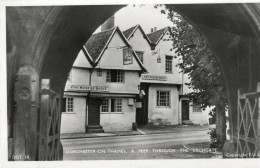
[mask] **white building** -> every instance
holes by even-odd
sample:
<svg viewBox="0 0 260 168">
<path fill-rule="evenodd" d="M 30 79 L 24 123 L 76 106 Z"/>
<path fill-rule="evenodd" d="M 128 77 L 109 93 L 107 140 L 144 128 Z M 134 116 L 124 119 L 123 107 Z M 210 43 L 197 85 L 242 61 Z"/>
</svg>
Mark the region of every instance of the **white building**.
<svg viewBox="0 0 260 168">
<path fill-rule="evenodd" d="M 185 94 L 191 91 L 185 85 L 189 80 L 187 75 L 179 72 L 181 71 L 177 66 L 178 60 L 172 47 L 172 36 L 169 27 L 154 31 L 147 35 L 139 25 L 132 27 L 122 33 L 118 27 L 110 28 L 113 27 L 113 18 L 106 22 L 102 28 L 102 32 L 93 34 L 83 47 L 74 63 L 67 82 L 64 93 L 64 99 L 65 101 L 62 116 L 61 133 L 107 132 L 122 131 L 131 131 L 133 123 L 141 125 L 149 124 L 160 125 L 173 125 L 189 123 L 200 124 L 208 124 L 209 113 L 209 109 L 202 111 L 198 105 L 193 105 Z"/>
<path fill-rule="evenodd" d="M 99 33 L 92 35 L 79 54 L 73 65 L 65 90 L 64 95 L 66 99 L 66 107 L 62 115 L 61 133 L 92 132 L 99 132 L 128 131 L 132 130 L 132 125 L 136 119 L 136 107 L 135 100 L 139 95 L 139 77 L 142 72 L 146 71 L 136 54 L 132 50 L 130 46 L 118 27 L 116 27 L 111 29 L 105 30 Z"/>
<path fill-rule="evenodd" d="M 141 99 L 137 100 L 142 102 L 142 108 L 137 109 L 136 120 L 137 124 L 145 125 L 146 124 L 154 124 L 173 125 L 187 123 L 204 124 L 208 124 L 209 113 L 209 109 L 202 111 L 198 105 L 193 105 L 185 95 L 191 91 L 185 84 L 189 81 L 187 74 L 183 74 L 180 69 L 176 66 L 179 61 L 172 47 L 172 36 L 169 27 L 158 30 L 155 27 L 150 34 L 145 34 L 140 25 L 135 26 L 130 28 L 123 32 L 129 43 L 133 48 L 146 68 L 148 72 L 140 77 L 140 87 L 146 95 Z"/>
</svg>

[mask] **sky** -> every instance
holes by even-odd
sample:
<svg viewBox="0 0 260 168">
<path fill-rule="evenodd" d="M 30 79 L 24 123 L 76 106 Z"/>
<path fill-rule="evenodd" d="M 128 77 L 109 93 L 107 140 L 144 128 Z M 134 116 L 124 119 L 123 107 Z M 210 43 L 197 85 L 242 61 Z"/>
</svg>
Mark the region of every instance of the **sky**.
<svg viewBox="0 0 260 168">
<path fill-rule="evenodd" d="M 140 24 L 143 29 L 145 32 L 147 34 L 151 32 L 151 28 L 156 27 L 157 27 L 157 31 L 158 30 L 167 26 L 173 26 L 172 22 L 168 19 L 167 20 L 167 15 L 163 14 L 160 13 L 161 9 L 159 8 L 155 9 L 153 5 L 147 5 L 143 6 L 137 5 L 135 7 L 132 5 L 130 5 L 123 8 L 117 12 L 115 14 L 115 26 L 119 26 L 120 30 L 123 31 L 138 24 Z M 100 32 L 100 26 L 95 32 L 95 33 Z"/>
</svg>

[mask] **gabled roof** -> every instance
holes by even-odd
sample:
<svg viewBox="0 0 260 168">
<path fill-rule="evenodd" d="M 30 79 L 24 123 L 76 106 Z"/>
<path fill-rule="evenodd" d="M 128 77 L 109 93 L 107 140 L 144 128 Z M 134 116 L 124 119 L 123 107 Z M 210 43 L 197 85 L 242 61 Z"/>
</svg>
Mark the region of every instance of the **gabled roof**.
<svg viewBox="0 0 260 168">
<path fill-rule="evenodd" d="M 151 42 L 155 44 L 156 45 L 157 45 L 166 32 L 166 31 L 170 29 L 170 27 L 165 27 L 165 28 L 158 30 L 149 34 L 147 34 L 147 35 Z"/>
<path fill-rule="evenodd" d="M 151 46 L 151 41 L 150 40 L 145 33 L 142 28 L 139 24 L 136 25 L 124 31 L 123 32 L 123 33 L 128 41 L 132 36 L 133 38 L 133 35 L 138 28 L 140 29 L 141 33 L 142 33 L 144 38 L 146 39 L 150 46 Z"/>
<path fill-rule="evenodd" d="M 129 39 L 134 32 L 137 28 L 138 25 L 136 25 L 124 31 L 123 32 L 124 36 L 125 34 L 126 39 Z"/>
<path fill-rule="evenodd" d="M 91 60 L 95 62 L 98 58 L 104 51 L 105 47 L 107 44 L 112 35 L 116 29 L 116 27 L 115 27 L 99 33 L 93 34 L 84 45 L 83 47 L 85 47 L 87 52 L 90 57 Z"/>
<path fill-rule="evenodd" d="M 115 33 L 116 32 L 117 32 L 125 43 L 127 47 L 131 47 L 129 43 L 127 41 L 125 37 L 118 27 L 115 27 L 99 33 L 93 34 L 83 46 L 83 51 L 90 63 L 95 67 L 98 63 L 103 55 Z M 147 71 L 134 51 L 133 50 L 133 55 L 137 61 L 139 65 L 143 71 L 147 72 Z"/>
</svg>

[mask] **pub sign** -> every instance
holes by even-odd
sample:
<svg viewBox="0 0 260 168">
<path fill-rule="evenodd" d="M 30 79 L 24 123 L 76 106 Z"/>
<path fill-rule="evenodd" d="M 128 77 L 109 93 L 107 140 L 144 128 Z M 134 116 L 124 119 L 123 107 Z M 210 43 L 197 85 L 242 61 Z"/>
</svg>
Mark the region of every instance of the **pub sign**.
<svg viewBox="0 0 260 168">
<path fill-rule="evenodd" d="M 126 48 L 124 49 L 123 50 L 123 65 L 126 65 L 133 64 L 133 53 L 131 48 Z"/>
</svg>

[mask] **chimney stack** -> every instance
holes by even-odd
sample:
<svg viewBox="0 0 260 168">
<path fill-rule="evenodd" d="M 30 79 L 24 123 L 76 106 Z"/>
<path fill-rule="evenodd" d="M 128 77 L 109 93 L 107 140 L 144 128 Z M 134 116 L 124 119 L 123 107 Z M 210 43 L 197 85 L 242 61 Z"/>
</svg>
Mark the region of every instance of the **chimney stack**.
<svg viewBox="0 0 260 168">
<path fill-rule="evenodd" d="M 114 15 L 112 16 L 105 21 L 101 26 L 101 30 L 102 32 L 106 30 L 110 29 L 114 27 Z"/>
</svg>

